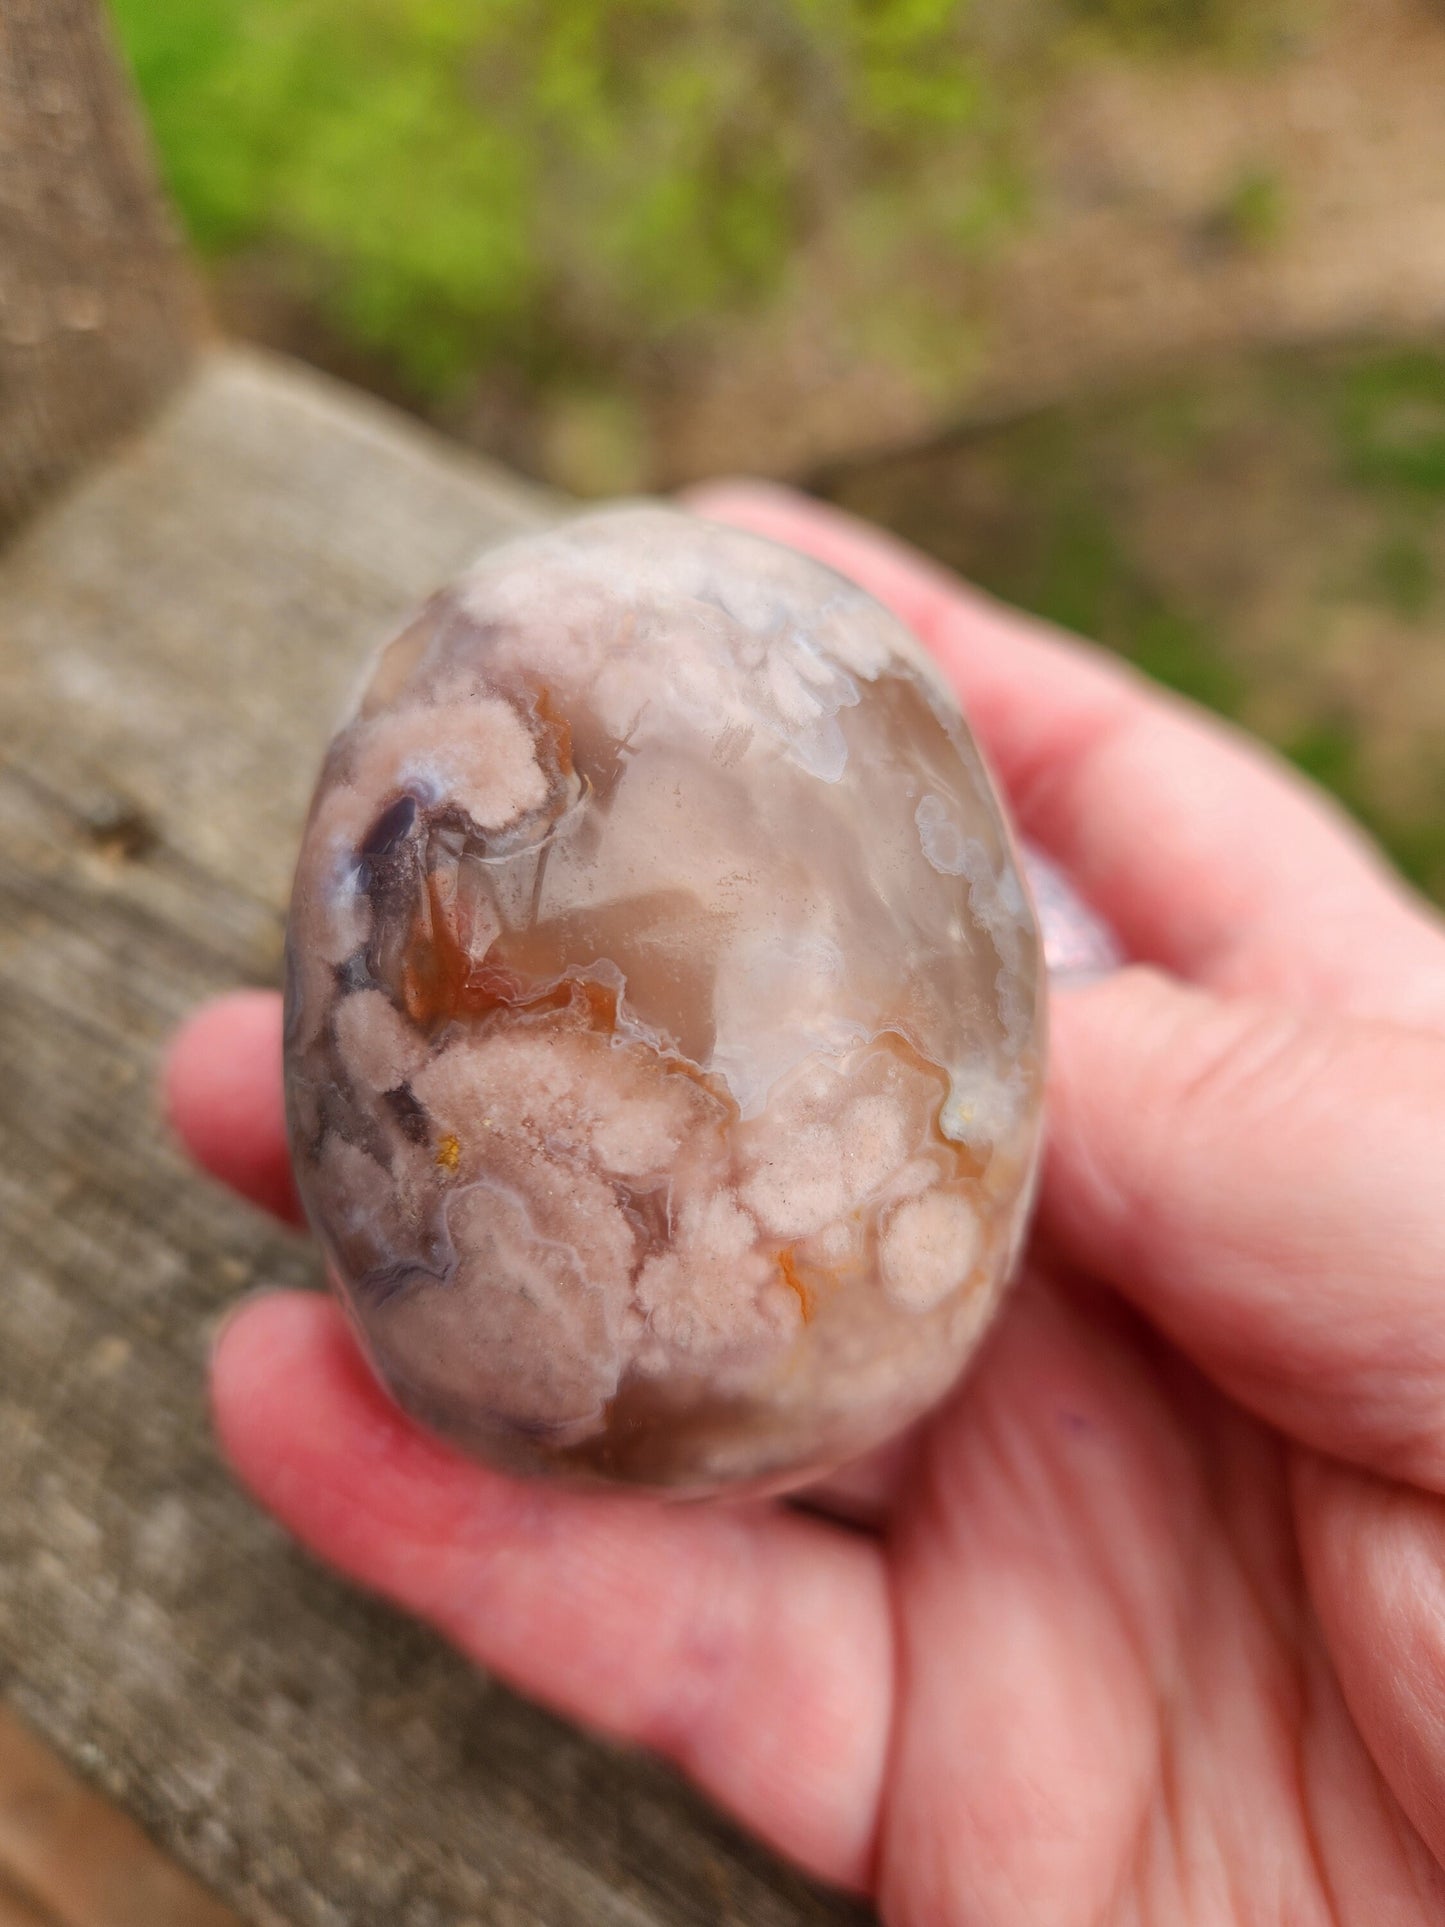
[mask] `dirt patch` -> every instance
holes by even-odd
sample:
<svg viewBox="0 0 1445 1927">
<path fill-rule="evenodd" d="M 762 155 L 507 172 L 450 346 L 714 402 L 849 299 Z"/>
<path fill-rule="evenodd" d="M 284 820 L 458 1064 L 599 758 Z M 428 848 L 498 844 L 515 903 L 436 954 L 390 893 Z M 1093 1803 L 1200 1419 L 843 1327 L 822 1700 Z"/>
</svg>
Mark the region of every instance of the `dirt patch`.
<svg viewBox="0 0 1445 1927">
<path fill-rule="evenodd" d="M 666 485 L 739 469 L 785 476 L 931 436 L 946 424 L 989 419 L 1244 345 L 1445 334 L 1445 6 L 1421 0 L 1270 0 L 1268 30 L 1172 53 L 1149 39 L 1131 51 L 1040 20 L 1089 15 L 1081 0 L 989 0 L 977 13 L 996 24 L 991 66 L 1006 166 L 980 131 L 963 140 L 941 134 L 926 178 L 871 182 L 868 197 L 823 194 L 779 281 L 750 305 L 619 336 L 595 366 L 575 354 L 538 369 L 498 351 L 446 402 L 423 400 L 395 361 L 325 318 L 313 270 L 264 241 L 223 259 L 217 298 L 228 325 L 409 402 L 472 444 L 561 485 L 591 494 Z M 982 175 L 1014 181 L 992 225 L 976 209 Z"/>
<path fill-rule="evenodd" d="M 857 311 L 820 248 L 799 266 L 793 299 L 764 333 L 726 328 L 671 392 L 648 398 L 653 474 L 664 481 L 744 468 L 780 474 L 928 434 L 943 419 L 985 419 L 1246 345 L 1445 332 L 1445 10 L 1433 0 L 1336 0 L 1308 8 L 1295 33 L 1252 62 L 1087 60 L 1041 102 L 1028 165 L 1032 214 L 989 264 L 900 262 L 900 285 L 933 274 L 933 336 L 874 353 L 857 340 Z"/>
</svg>

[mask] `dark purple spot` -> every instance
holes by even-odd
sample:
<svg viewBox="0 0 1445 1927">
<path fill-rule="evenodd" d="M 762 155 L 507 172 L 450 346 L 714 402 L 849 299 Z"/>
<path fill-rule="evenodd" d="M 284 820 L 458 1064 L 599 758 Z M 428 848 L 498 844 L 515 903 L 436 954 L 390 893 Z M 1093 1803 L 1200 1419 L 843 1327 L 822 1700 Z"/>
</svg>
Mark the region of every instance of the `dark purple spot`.
<svg viewBox="0 0 1445 1927">
<path fill-rule="evenodd" d="M 417 799 L 409 793 L 401 796 L 384 810 L 373 825 L 362 845 L 359 853 L 363 860 L 391 855 L 410 832 L 415 822 L 417 813 Z"/>
<path fill-rule="evenodd" d="M 385 1092 L 383 1100 L 404 1136 L 413 1143 L 426 1143 L 430 1134 L 428 1115 L 407 1084 Z"/>
<path fill-rule="evenodd" d="M 361 948 L 343 963 L 335 967 L 335 978 L 339 992 L 345 994 L 373 986 L 373 981 L 365 950 Z"/>
</svg>

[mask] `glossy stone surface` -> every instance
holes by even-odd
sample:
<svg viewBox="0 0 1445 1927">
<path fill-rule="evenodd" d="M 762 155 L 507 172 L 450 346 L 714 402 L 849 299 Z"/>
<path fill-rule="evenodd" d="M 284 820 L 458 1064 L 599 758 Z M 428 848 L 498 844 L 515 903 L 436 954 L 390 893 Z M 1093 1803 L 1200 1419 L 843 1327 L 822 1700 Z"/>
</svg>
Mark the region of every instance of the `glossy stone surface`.
<svg viewBox="0 0 1445 1927">
<path fill-rule="evenodd" d="M 846 1460 L 906 1424 L 947 1390 L 983 1332 L 1021 1243 L 1036 1157 L 1043 1058 L 1038 934 L 996 798 L 953 702 L 909 635 L 874 602 L 830 571 L 760 539 L 649 506 L 598 513 L 488 554 L 385 650 L 325 762 L 299 862 L 288 937 L 287 1094 L 301 1193 L 378 1374 L 416 1417 L 497 1464 L 690 1491 L 781 1487 Z"/>
</svg>

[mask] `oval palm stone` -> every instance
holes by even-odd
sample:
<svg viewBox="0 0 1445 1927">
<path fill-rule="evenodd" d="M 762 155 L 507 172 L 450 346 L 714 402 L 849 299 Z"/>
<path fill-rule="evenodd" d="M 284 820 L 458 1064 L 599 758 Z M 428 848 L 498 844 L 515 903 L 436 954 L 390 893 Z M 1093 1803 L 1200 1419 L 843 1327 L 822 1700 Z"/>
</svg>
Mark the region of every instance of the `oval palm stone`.
<svg viewBox="0 0 1445 1927">
<path fill-rule="evenodd" d="M 954 700 L 906 630 L 867 595 L 820 565 L 748 534 L 645 506 L 597 513 L 489 553 L 387 646 L 324 764 L 301 854 L 288 933 L 287 1096 L 299 1188 L 374 1368 L 409 1412 L 472 1451 L 510 1468 L 700 1492 L 782 1486 L 824 1471 L 889 1436 L 943 1395 L 980 1339 L 1018 1254 L 1036 1164 L 1043 1066 L 1040 941 L 1002 811 Z"/>
</svg>

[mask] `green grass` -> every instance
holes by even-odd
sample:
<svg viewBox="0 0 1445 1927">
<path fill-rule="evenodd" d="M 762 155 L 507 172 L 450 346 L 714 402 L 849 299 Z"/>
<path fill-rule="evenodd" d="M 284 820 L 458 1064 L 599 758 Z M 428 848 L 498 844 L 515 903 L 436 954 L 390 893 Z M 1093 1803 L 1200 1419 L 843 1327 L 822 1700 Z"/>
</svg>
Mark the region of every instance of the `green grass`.
<svg viewBox="0 0 1445 1927">
<path fill-rule="evenodd" d="M 1402 620 L 1417 622 L 1429 615 L 1434 608 L 1437 588 L 1435 562 L 1421 536 L 1413 530 L 1396 528 L 1381 537 L 1368 556 L 1366 576 L 1367 591 Z"/>
<path fill-rule="evenodd" d="M 725 313 L 750 312 L 785 294 L 799 253 L 825 232 L 862 341 L 891 334 L 911 365 L 925 351 L 932 278 L 899 274 L 898 261 L 970 259 L 1026 214 L 1030 116 L 1059 61 L 1096 46 L 1216 51 L 1237 41 L 1244 22 L 1276 21 L 1296 0 L 844 0 L 336 0 L 111 0 L 174 194 L 198 248 L 217 263 L 262 250 L 294 294 L 351 343 L 381 358 L 420 401 L 442 401 L 488 363 L 505 362 L 534 384 L 602 381 Z M 1272 218 L 1267 192 L 1245 182 L 1236 214 L 1252 230 Z"/>
<path fill-rule="evenodd" d="M 1103 639 L 1151 677 L 1227 716 L 1241 715 L 1247 684 L 1237 667 L 1214 646 L 1208 620 L 1176 603 L 1131 556 L 1122 533 L 1097 499 L 1068 488 L 1060 493 L 1040 521 L 1026 584 L 1015 579 L 985 583 L 1077 635 Z"/>
<path fill-rule="evenodd" d="M 991 115 L 963 9 L 951 0 L 779 0 L 765 8 L 719 0 L 373 0 L 115 0 L 115 11 L 173 190 L 199 248 L 221 260 L 257 244 L 282 249 L 301 287 L 353 341 L 384 353 L 424 395 L 443 395 L 490 356 L 503 354 L 542 374 L 595 367 L 776 290 L 827 201 L 898 209 L 936 145 L 986 127 Z M 998 180 L 983 166 L 957 179 L 948 212 L 956 244 L 998 198 Z"/>
<path fill-rule="evenodd" d="M 1307 774 L 1331 790 L 1382 842 L 1406 875 L 1445 903 L 1445 691 L 1435 670 L 1445 640 L 1445 353 L 1420 348 L 1266 356 L 1185 372 L 1158 390 L 1095 399 L 839 476 L 829 488 L 845 505 L 897 529 L 1004 599 L 1104 643 L 1168 686 L 1267 736 Z"/>
<path fill-rule="evenodd" d="M 263 259 L 297 298 L 422 402 L 442 404 L 491 365 L 550 402 L 570 471 L 608 483 L 637 465 L 633 375 L 705 336 L 718 317 L 751 314 L 763 330 L 806 250 L 824 240 L 856 352 L 902 364 L 918 384 L 967 355 L 927 273 L 913 281 L 899 263 L 967 264 L 1028 218 L 1031 120 L 1062 63 L 1104 51 L 1149 60 L 1266 56 L 1314 0 L 486 0 L 111 0 L 176 198 L 197 245 L 213 263 Z M 1203 370 L 1149 394 L 1102 400 L 859 478 L 842 493 L 1014 601 L 1106 642 L 1167 684 L 1271 736 L 1380 834 L 1406 871 L 1445 900 L 1445 738 L 1416 665 L 1439 646 L 1445 543 L 1445 354 L 1411 349 Z M 1278 179 L 1262 169 L 1242 175 L 1222 198 L 1213 226 L 1228 245 L 1267 249 L 1289 216 Z M 1384 699 L 1391 676 L 1420 688 L 1424 702 L 1414 733 Z M 1383 656 L 1337 686 L 1339 662 L 1376 633 Z M 1202 532 L 1214 562 L 1189 572 Z M 1251 495 L 1261 463 L 1276 483 Z"/>
<path fill-rule="evenodd" d="M 1365 487 L 1384 488 L 1428 498 L 1445 497 L 1445 358 L 1431 350 L 1411 348 L 1372 357 L 1352 371 L 1342 384 L 1334 409 L 1339 442 L 1350 474 Z"/>
</svg>

